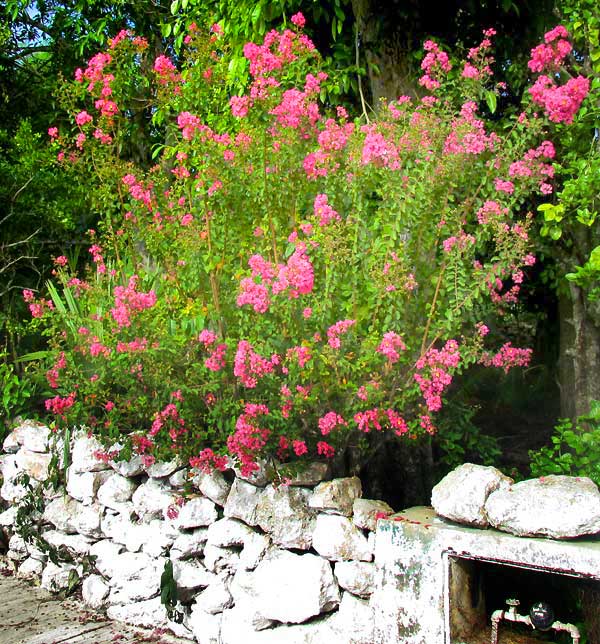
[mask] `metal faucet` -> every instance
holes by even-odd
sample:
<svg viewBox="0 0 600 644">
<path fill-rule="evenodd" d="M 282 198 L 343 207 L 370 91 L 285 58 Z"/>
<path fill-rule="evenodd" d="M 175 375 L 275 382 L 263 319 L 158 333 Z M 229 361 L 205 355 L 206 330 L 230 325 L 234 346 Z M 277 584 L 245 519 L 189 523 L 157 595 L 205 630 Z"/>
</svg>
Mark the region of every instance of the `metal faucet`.
<svg viewBox="0 0 600 644">
<path fill-rule="evenodd" d="M 493 612 L 491 618 L 492 623 L 491 644 L 498 644 L 498 630 L 500 621 L 504 620 L 528 625 L 535 629 L 536 627 L 529 615 L 522 615 L 517 612 L 517 608 L 520 604 L 520 601 L 516 599 L 507 599 L 506 604 L 510 607 L 506 610 L 500 609 Z M 547 630 L 566 631 L 572 636 L 572 644 L 580 644 L 580 633 L 577 627 L 573 624 L 563 623 L 555 620 Z"/>
</svg>

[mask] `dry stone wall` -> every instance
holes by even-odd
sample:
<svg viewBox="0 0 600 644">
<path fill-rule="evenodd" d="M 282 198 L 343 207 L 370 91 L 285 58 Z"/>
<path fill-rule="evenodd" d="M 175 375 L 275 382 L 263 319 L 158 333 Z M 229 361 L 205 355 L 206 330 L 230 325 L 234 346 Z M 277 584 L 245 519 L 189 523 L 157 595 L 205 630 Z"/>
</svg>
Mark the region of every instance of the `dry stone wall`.
<svg viewBox="0 0 600 644">
<path fill-rule="evenodd" d="M 83 600 L 92 608 L 106 610 L 109 617 L 135 625 L 165 628 L 203 644 L 288 644 L 330 641 L 371 644 L 373 640 L 374 534 L 377 512 L 393 512 L 384 502 L 363 499 L 358 478 L 327 480 L 327 464 L 315 463 L 285 485 L 275 486 L 259 475 L 248 481 L 233 471 L 205 473 L 190 470 L 175 461 L 144 468 L 138 456 L 127 462 L 102 462 L 93 455 L 101 446 L 83 432 L 72 439 L 65 488 L 54 491 L 40 485 L 50 476 L 52 455 L 64 452 L 47 426 L 25 421 L 6 438 L 0 462 L 3 478 L 0 494 L 6 508 L 0 515 L 0 524 L 9 538 L 8 557 L 14 561 L 20 576 L 41 578 L 41 585 L 52 592 L 65 589 L 77 579 L 82 580 Z M 25 541 L 17 532 L 17 509 L 27 501 L 29 488 L 38 489 L 44 501 L 42 510 L 32 514 L 43 541 L 65 556 L 53 564 L 43 546 Z M 170 620 L 161 601 L 161 576 L 170 560 L 178 593 L 181 624 Z M 24 485 L 23 473 L 30 481 Z"/>
</svg>

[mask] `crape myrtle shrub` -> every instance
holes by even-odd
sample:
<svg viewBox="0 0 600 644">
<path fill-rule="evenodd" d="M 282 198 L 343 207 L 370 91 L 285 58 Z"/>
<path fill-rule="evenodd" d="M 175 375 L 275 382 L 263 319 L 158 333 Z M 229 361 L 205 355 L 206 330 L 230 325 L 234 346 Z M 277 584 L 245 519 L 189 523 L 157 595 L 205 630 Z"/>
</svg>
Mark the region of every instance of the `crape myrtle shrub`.
<svg viewBox="0 0 600 644">
<path fill-rule="evenodd" d="M 163 55 L 148 61 L 145 40 L 123 31 L 62 89 L 62 102 L 72 115 L 72 128 L 49 129 L 60 163 L 79 168 L 81 178 L 113 204 L 98 231 L 89 231 L 91 268 L 85 275 L 74 275 L 65 256 L 58 257 L 47 299 L 25 292 L 35 323 L 47 333 L 52 348 L 48 361 L 40 365 L 49 386 L 46 407 L 59 426 L 84 425 L 110 445 L 119 442 L 122 457 L 138 451 L 148 463 L 178 455 L 195 466 L 224 468 L 230 458 L 248 475 L 262 458 L 289 465 L 316 458 L 358 463 L 386 440 L 410 441 L 436 432 L 436 419 L 454 376 L 477 364 L 506 371 L 529 362 L 531 350 L 492 340 L 485 322 L 512 309 L 535 258 L 529 247 L 530 213 L 523 212 L 526 199 L 552 192 L 554 147 L 546 134 L 548 120 L 568 123 L 589 91 L 585 77 L 558 80 L 557 69 L 566 69 L 570 48 L 564 28 L 555 28 L 532 54 L 531 70 L 538 77 L 520 112 L 501 132 L 490 131 L 478 113 L 504 90 L 491 74 L 493 29 L 460 63 L 427 40 L 420 82 L 430 93 L 420 100 L 401 97 L 385 106 L 370 123 L 350 118 L 345 109 L 321 103 L 331 83 L 311 42 L 302 32 L 304 18 L 297 14 L 292 28 L 268 33 L 263 43 L 245 45 L 252 80 L 245 95 L 229 96 L 226 83 L 228 54 L 217 24 L 208 36 L 191 25 L 183 58 L 176 63 Z M 144 111 L 166 142 L 155 150 L 156 165 L 146 172 L 120 160 L 142 100 Z M 116 448 L 99 455 L 115 458 Z"/>
</svg>

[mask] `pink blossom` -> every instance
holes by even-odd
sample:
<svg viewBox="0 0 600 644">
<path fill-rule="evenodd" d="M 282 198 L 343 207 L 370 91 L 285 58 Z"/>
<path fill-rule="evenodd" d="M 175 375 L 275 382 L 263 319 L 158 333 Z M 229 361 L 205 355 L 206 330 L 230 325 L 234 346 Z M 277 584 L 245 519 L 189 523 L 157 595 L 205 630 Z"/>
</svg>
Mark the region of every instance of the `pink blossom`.
<svg viewBox="0 0 600 644">
<path fill-rule="evenodd" d="M 530 361 L 532 353 L 532 349 L 522 349 L 514 347 L 509 342 L 504 344 L 496 354 L 484 353 L 479 362 L 484 365 L 503 369 L 506 374 L 514 366 L 527 366 Z"/>
<path fill-rule="evenodd" d="M 291 22 L 299 28 L 301 29 L 305 26 L 306 22 L 305 18 L 301 12 L 298 12 L 291 17 Z"/>
<path fill-rule="evenodd" d="M 327 435 L 337 427 L 342 427 L 347 426 L 346 421 L 338 414 L 332 411 L 331 411 L 322 416 L 318 421 L 318 426 L 323 436 Z"/>
<path fill-rule="evenodd" d="M 92 121 L 92 118 L 88 113 L 86 110 L 80 112 L 76 115 L 75 120 L 77 125 L 82 126 Z"/>
<path fill-rule="evenodd" d="M 325 441 L 319 441 L 317 444 L 317 453 L 329 459 L 333 458 L 335 454 L 335 449 Z"/>
<path fill-rule="evenodd" d="M 204 366 L 211 371 L 217 372 L 223 369 L 226 365 L 226 355 L 227 345 L 222 343 L 217 345 L 216 347 L 211 353 L 204 361 Z"/>
<path fill-rule="evenodd" d="M 346 319 L 348 320 L 340 320 L 328 328 L 327 333 L 329 346 L 335 349 L 339 349 L 341 346 L 340 336 L 345 334 L 356 322 L 356 320 Z"/>
<path fill-rule="evenodd" d="M 333 221 L 338 221 L 341 219 L 339 215 L 328 203 L 328 198 L 326 194 L 317 194 L 315 198 L 313 208 L 315 216 L 318 218 L 320 226 L 327 226 Z"/>
<path fill-rule="evenodd" d="M 294 451 L 294 452 L 297 456 L 301 456 L 307 453 L 308 449 L 305 442 L 301 440 L 294 440 L 292 443 L 292 447 Z"/>
<path fill-rule="evenodd" d="M 405 351 L 406 347 L 401 337 L 397 333 L 390 331 L 383 335 L 383 339 L 376 349 L 376 352 L 380 353 L 386 357 L 391 365 L 392 364 L 396 363 L 400 357 L 399 351 Z"/>
</svg>

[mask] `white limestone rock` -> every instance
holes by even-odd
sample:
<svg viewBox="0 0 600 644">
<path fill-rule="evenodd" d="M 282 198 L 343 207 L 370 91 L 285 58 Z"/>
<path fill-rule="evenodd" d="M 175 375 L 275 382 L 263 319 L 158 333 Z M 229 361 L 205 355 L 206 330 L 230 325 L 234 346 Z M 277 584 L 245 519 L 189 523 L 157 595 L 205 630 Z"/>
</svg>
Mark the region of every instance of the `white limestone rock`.
<svg viewBox="0 0 600 644">
<path fill-rule="evenodd" d="M 323 462 L 314 462 L 306 463 L 299 461 L 294 472 L 286 473 L 285 476 L 287 480 L 286 484 L 290 486 L 313 487 L 325 480 L 329 478 L 331 469 L 330 464 Z"/>
<path fill-rule="evenodd" d="M 54 525 L 57 530 L 70 534 L 74 534 L 78 532 L 81 525 L 85 525 L 87 520 L 90 528 L 100 527 L 100 519 L 101 511 L 99 507 L 85 506 L 78 501 L 68 496 L 59 496 L 48 504 L 45 509 L 43 515 L 44 520 Z M 79 517 L 83 513 L 83 520 Z"/>
<path fill-rule="evenodd" d="M 91 504 L 94 500 L 99 489 L 111 474 L 108 470 L 89 472 L 76 472 L 72 466 L 68 468 L 67 477 L 67 493 L 72 497 L 86 505 Z"/>
<path fill-rule="evenodd" d="M 46 425 L 33 420 L 26 420 L 12 430 L 5 440 L 3 446 L 4 451 L 10 453 L 16 452 L 21 446 L 30 451 L 37 452 L 46 452 L 49 450 L 51 431 Z"/>
<path fill-rule="evenodd" d="M 136 482 L 130 478 L 125 477 L 115 472 L 111 472 L 97 490 L 97 496 L 99 503 L 112 509 L 119 510 L 122 506 L 122 504 L 131 500 L 133 494 L 138 486 Z"/>
<path fill-rule="evenodd" d="M 188 480 L 189 476 L 189 468 L 183 468 L 178 470 L 171 475 L 168 480 L 171 487 L 178 488 L 183 488 Z"/>
<path fill-rule="evenodd" d="M 332 630 L 332 636 L 327 637 L 328 641 L 347 642 L 350 644 L 372 644 L 376 641 L 374 630 L 374 612 L 370 602 L 359 598 L 350 593 L 343 593 L 338 612 L 333 617 L 329 625 Z"/>
<path fill-rule="evenodd" d="M 118 474 L 125 477 L 134 477 L 138 476 L 144 472 L 144 465 L 140 454 L 133 454 L 129 460 L 110 460 L 108 464 Z M 120 443 L 116 443 L 109 451 L 119 453 L 123 447 Z"/>
<path fill-rule="evenodd" d="M 600 490 L 588 477 L 573 477 L 552 475 L 519 482 L 506 489 L 499 489 L 488 497 L 485 508 L 490 524 L 497 529 L 519 536 L 543 536 L 558 539 L 572 538 L 600 533 Z"/>
<path fill-rule="evenodd" d="M 147 521 L 165 516 L 169 506 L 173 505 L 176 500 L 176 496 L 165 483 L 158 479 L 150 478 L 143 484 L 138 487 L 132 496 L 132 500 L 135 511 L 142 520 Z"/>
<path fill-rule="evenodd" d="M 375 567 L 374 563 L 354 561 L 340 561 L 335 564 L 334 570 L 334 574 L 340 587 L 361 598 L 367 598 L 373 593 Z"/>
<path fill-rule="evenodd" d="M 264 490 L 261 488 L 236 478 L 232 486 L 224 508 L 224 515 L 227 517 L 236 518 L 251 526 L 256 526 L 258 522 L 256 513 L 258 502 Z"/>
<path fill-rule="evenodd" d="M 172 520 L 173 525 L 181 529 L 187 529 L 208 526 L 217 520 L 218 515 L 215 504 L 209 499 L 204 497 L 196 497 L 186 501 L 182 507 L 178 508 L 178 513 L 176 518 Z"/>
<path fill-rule="evenodd" d="M 323 557 L 332 561 L 350 560 L 365 561 L 371 561 L 373 556 L 371 547 L 362 533 L 346 516 L 319 514 L 317 518 L 312 540 L 313 548 Z"/>
<path fill-rule="evenodd" d="M 163 479 L 170 476 L 178 469 L 182 467 L 181 459 L 173 459 L 172 461 L 166 462 L 157 462 L 144 468 L 150 478 L 156 478 Z"/>
<path fill-rule="evenodd" d="M 23 447 L 15 454 L 15 462 L 20 471 L 27 473 L 33 479 L 42 482 L 47 480 L 50 474 L 49 469 L 50 463 L 52 458 L 52 454 L 31 451 Z"/>
<path fill-rule="evenodd" d="M 208 528 L 198 528 L 188 533 L 182 533 L 173 542 L 170 555 L 171 559 L 184 558 L 199 555 L 203 552 L 208 536 Z"/>
<path fill-rule="evenodd" d="M 89 554 L 90 549 L 94 542 L 93 539 L 77 534 L 68 534 L 55 530 L 48 530 L 41 535 L 48 543 L 56 548 L 64 548 L 73 556 L 83 556 Z"/>
<path fill-rule="evenodd" d="M 209 571 L 216 573 L 224 570 L 237 569 L 240 564 L 240 557 L 239 548 L 224 548 L 207 544 L 204 549 L 204 564 Z"/>
<path fill-rule="evenodd" d="M 358 498 L 353 502 L 353 523 L 359 528 L 375 532 L 377 522 L 376 515 L 380 513 L 388 515 L 393 513 L 394 511 L 388 504 L 383 501 Z"/>
<path fill-rule="evenodd" d="M 266 486 L 270 479 L 268 474 L 270 467 L 267 461 L 263 459 L 258 459 L 257 463 L 258 469 L 253 471 L 250 475 L 242 475 L 241 468 L 236 464 L 233 465 L 233 469 L 238 479 L 245 481 L 253 485 L 260 487 Z"/>
<path fill-rule="evenodd" d="M 23 538 L 16 533 L 14 533 L 9 540 L 8 546 L 11 551 L 18 554 L 23 555 L 24 559 L 29 553 L 27 544 Z"/>
<path fill-rule="evenodd" d="M 301 623 L 321 613 L 334 609 L 339 604 L 339 590 L 329 563 L 316 555 L 310 554 L 297 555 L 287 551 L 279 551 L 261 561 L 251 576 L 253 592 L 253 606 L 265 618 L 286 623 Z"/>
<path fill-rule="evenodd" d="M 105 582 L 101 576 L 97 575 L 90 575 L 84 579 L 82 585 L 82 596 L 83 600 L 87 605 L 96 610 L 103 609 L 106 605 L 106 600 L 110 591 L 110 586 Z"/>
<path fill-rule="evenodd" d="M 194 636 L 199 644 L 221 644 L 220 634 L 222 617 L 220 613 L 214 614 L 206 612 L 196 605 L 192 605 L 191 613 L 189 617 L 186 621 L 187 626 L 192 631 Z"/>
<path fill-rule="evenodd" d="M 243 548 L 239 556 L 239 563 L 245 570 L 254 570 L 272 546 L 272 542 L 268 535 L 257 533 L 253 533 L 245 540 Z"/>
<path fill-rule="evenodd" d="M 207 532 L 207 544 L 220 547 L 241 546 L 250 538 L 254 531 L 241 521 L 225 517 L 209 525 Z"/>
<path fill-rule="evenodd" d="M 46 565 L 42 574 L 41 582 L 40 586 L 44 589 L 54 593 L 60 592 L 76 585 L 81 575 L 81 567 L 68 563 L 63 563 L 57 565 L 49 561 Z"/>
<path fill-rule="evenodd" d="M 4 527 L 8 527 L 13 526 L 15 522 L 18 508 L 15 504 L 4 511 L 0 513 L 0 526 Z"/>
<path fill-rule="evenodd" d="M 199 489 L 202 494 L 221 507 L 225 505 L 228 496 L 231 489 L 231 483 L 228 482 L 222 472 L 214 469 L 211 473 L 207 473 L 200 471 L 196 471 L 192 479 L 193 484 Z"/>
<path fill-rule="evenodd" d="M 96 458 L 95 453 L 105 451 L 100 442 L 94 436 L 89 436 L 84 432 L 79 432 L 73 440 L 71 452 L 71 467 L 74 472 L 92 472 L 105 470 L 109 468 L 108 464 Z"/>
<path fill-rule="evenodd" d="M 228 577 L 221 575 L 208 585 L 200 594 L 196 596 L 195 608 L 209 614 L 215 614 L 220 613 L 229 608 L 233 605 L 233 597 L 229 591 L 227 581 Z"/>
<path fill-rule="evenodd" d="M 216 581 L 217 577 L 198 561 L 192 560 L 188 561 L 182 560 L 177 560 L 173 562 L 173 577 L 177 584 L 178 589 L 189 590 L 195 590 L 201 588 L 205 588 Z"/>
<path fill-rule="evenodd" d="M 485 506 L 488 496 L 493 492 L 500 489 L 507 489 L 513 481 L 494 467 L 465 463 L 451 472 L 445 477 L 433 488 L 431 502 L 437 514 L 448 519 L 458 522 L 479 527 L 487 527 L 488 521 Z"/>
<path fill-rule="evenodd" d="M 161 602 L 160 597 L 156 597 L 145 601 L 131 602 L 123 605 L 119 604 L 110 605 L 107 610 L 107 615 L 110 619 L 127 623 L 136 626 L 151 628 L 155 628 L 166 627 L 168 620 L 165 608 Z"/>
<path fill-rule="evenodd" d="M 39 578 L 42 574 L 44 569 L 44 563 L 38 559 L 31 557 L 29 557 L 22 562 L 19 567 L 17 572 L 17 576 L 28 579 L 35 579 Z"/>
<path fill-rule="evenodd" d="M 125 604 L 152 598 L 160 593 L 160 579 L 164 569 L 165 559 L 161 558 L 155 559 L 143 553 L 135 553 L 125 552 L 117 555 L 112 577 L 110 581 L 111 591 L 108 600 L 111 604 L 116 603 Z"/>
<path fill-rule="evenodd" d="M 273 542 L 281 547 L 308 550 L 312 543 L 312 533 L 315 527 L 316 513 L 308 507 L 308 502 L 312 492 L 304 488 L 281 486 L 276 488 L 269 484 L 260 496 L 256 510 L 256 520 L 259 526 L 270 535 Z"/>
<path fill-rule="evenodd" d="M 104 539 L 91 545 L 89 551 L 89 555 L 95 558 L 95 568 L 103 577 L 113 577 L 116 573 L 116 567 L 118 563 L 118 555 L 124 550 L 124 546 L 109 539 Z"/>
<path fill-rule="evenodd" d="M 319 483 L 314 490 L 312 495 L 309 500 L 309 506 L 320 511 L 347 516 L 352 516 L 354 500 L 362 496 L 362 488 L 360 480 L 356 477 L 348 477 Z"/>
</svg>

